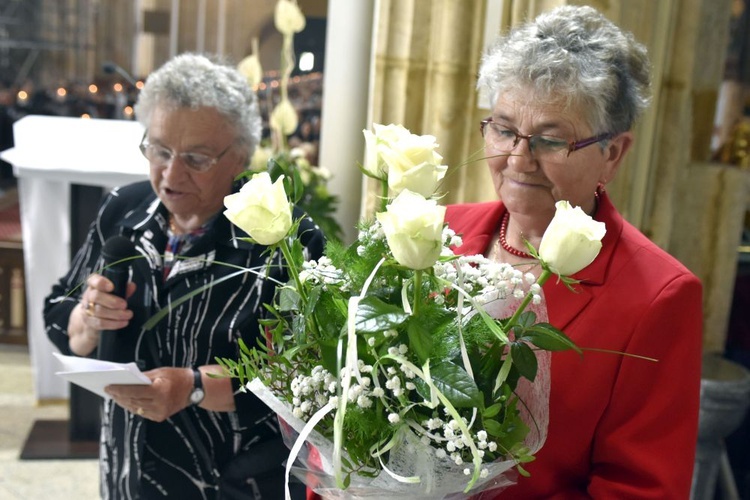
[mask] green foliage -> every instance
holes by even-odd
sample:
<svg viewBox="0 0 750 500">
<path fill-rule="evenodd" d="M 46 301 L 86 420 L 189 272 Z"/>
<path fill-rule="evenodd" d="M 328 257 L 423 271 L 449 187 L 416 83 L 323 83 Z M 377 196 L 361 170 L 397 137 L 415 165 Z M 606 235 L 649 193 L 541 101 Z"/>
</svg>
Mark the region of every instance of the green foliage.
<svg viewBox="0 0 750 500">
<path fill-rule="evenodd" d="M 525 423 L 518 408 L 527 406 L 515 392 L 520 379 L 536 380 L 538 370 L 536 350 L 578 349 L 560 330 L 539 321 L 533 312 L 523 310 L 532 296 L 530 291 L 511 318 L 493 319 L 474 300 L 482 295 L 480 280 L 469 283 L 474 263 L 448 257 L 436 268 L 414 272 L 395 263 L 377 223 L 361 225 L 359 239 L 349 247 L 329 239 L 325 258 L 309 263 L 301 263 L 301 248 L 292 240 L 282 240 L 282 248 L 297 270 L 268 307 L 269 317 L 262 322 L 265 341 L 251 348 L 243 344 L 237 360 L 219 360 L 229 374 L 244 381 L 256 376 L 305 419 L 334 398 L 347 401 L 343 421 L 336 425 L 335 412 L 325 415 L 315 429 L 328 438 L 340 431 L 344 445 L 344 485 L 351 479 L 351 474 L 376 475 L 380 469 L 379 452 L 386 463 L 389 447 L 407 427 L 437 448 L 446 447 L 448 433 L 466 436 L 474 445 L 447 450 L 450 459 L 474 463 L 513 459 L 524 474 L 521 464 L 534 459 L 523 443 L 535 421 Z M 460 283 L 448 280 L 442 265 L 459 270 Z M 355 343 L 358 366 L 353 366 L 347 357 L 350 341 Z M 352 375 L 348 393 L 343 393 L 344 372 Z M 520 281 L 508 281 L 509 295 Z M 483 456 L 478 455 L 478 442 L 482 441 Z"/>
</svg>

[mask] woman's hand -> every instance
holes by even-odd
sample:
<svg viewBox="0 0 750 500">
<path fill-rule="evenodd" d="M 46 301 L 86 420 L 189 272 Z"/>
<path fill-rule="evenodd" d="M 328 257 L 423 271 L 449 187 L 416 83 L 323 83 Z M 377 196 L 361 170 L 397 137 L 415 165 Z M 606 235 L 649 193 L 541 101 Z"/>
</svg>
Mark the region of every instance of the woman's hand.
<svg viewBox="0 0 750 500">
<path fill-rule="evenodd" d="M 124 298 L 111 294 L 115 286 L 110 280 L 99 274 L 92 274 L 87 280 L 87 286 L 83 293 L 79 304 L 70 315 L 68 326 L 69 344 L 72 352 L 81 356 L 85 356 L 96 350 L 99 339 L 99 333 L 103 330 L 118 330 L 127 326 L 133 316 L 133 312 L 127 308 L 127 302 Z M 129 297 L 134 293 L 136 286 L 133 282 L 128 282 L 126 296 Z"/>
<path fill-rule="evenodd" d="M 118 405 L 133 413 L 157 422 L 162 422 L 189 405 L 189 397 L 194 385 L 193 369 L 185 368 L 161 367 L 144 373 L 152 381 L 151 385 L 109 385 L 104 389 L 114 400 Z"/>
<path fill-rule="evenodd" d="M 152 381 L 152 385 L 109 385 L 104 390 L 113 398 L 116 403 L 128 411 L 153 421 L 160 422 L 165 420 L 186 407 L 190 405 L 190 395 L 194 386 L 194 376 L 191 368 L 162 367 L 143 373 Z M 208 365 L 201 368 L 205 398 L 199 406 L 207 410 L 216 411 L 231 411 L 235 410 L 231 381 L 228 377 L 210 377 L 207 373 L 222 374 L 222 368 L 218 365 Z"/>
</svg>

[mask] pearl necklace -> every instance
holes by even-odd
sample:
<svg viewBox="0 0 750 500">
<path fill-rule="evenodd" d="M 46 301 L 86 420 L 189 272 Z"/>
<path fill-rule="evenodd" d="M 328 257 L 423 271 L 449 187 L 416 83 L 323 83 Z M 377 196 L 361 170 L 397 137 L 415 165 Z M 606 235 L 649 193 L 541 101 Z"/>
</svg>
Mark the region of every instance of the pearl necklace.
<svg viewBox="0 0 750 500">
<path fill-rule="evenodd" d="M 508 211 L 506 211 L 501 221 L 498 238 L 501 247 L 508 253 L 517 257 L 528 259 L 535 259 L 535 257 L 530 254 L 517 249 L 511 246 L 507 241 L 506 237 L 510 214 Z"/>
</svg>

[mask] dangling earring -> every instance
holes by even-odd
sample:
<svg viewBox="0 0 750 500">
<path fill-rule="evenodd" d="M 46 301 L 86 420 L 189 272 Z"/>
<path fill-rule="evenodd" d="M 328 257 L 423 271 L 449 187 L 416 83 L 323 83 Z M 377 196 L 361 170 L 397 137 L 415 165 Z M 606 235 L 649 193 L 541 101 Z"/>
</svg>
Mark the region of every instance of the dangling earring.
<svg viewBox="0 0 750 500">
<path fill-rule="evenodd" d="M 595 216 L 598 210 L 600 201 L 600 195 L 605 192 L 605 183 L 599 182 L 596 189 L 594 193 L 594 207 L 592 213 L 588 214 L 592 217 Z"/>
</svg>

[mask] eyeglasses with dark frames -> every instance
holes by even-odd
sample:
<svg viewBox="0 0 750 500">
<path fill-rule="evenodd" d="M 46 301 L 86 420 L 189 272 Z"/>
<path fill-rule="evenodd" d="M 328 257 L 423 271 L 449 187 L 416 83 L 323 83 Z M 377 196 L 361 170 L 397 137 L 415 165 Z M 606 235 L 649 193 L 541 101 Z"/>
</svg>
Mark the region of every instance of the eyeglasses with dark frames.
<svg viewBox="0 0 750 500">
<path fill-rule="evenodd" d="M 517 147 L 521 139 L 527 140 L 531 151 L 535 159 L 540 160 L 560 161 L 568 157 L 573 152 L 589 146 L 612 138 L 616 134 L 610 133 L 605 133 L 577 141 L 568 141 L 558 137 L 541 134 L 525 135 L 494 122 L 492 118 L 488 117 L 480 122 L 480 131 L 489 146 L 502 153 L 508 153 Z"/>
</svg>

